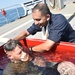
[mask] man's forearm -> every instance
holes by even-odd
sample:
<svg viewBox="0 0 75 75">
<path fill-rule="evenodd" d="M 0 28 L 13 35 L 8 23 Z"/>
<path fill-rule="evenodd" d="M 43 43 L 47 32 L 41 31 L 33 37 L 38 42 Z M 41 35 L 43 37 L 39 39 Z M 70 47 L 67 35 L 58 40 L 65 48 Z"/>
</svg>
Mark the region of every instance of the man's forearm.
<svg viewBox="0 0 75 75">
<path fill-rule="evenodd" d="M 23 32 L 19 34 L 19 35 L 14 38 L 16 40 L 20 40 L 25 38 L 31 34 L 27 31 L 23 31 Z"/>
<path fill-rule="evenodd" d="M 39 52 L 49 51 L 53 46 L 55 43 L 55 42 L 47 40 L 46 42 L 36 46 L 32 47 L 32 51 Z"/>
</svg>

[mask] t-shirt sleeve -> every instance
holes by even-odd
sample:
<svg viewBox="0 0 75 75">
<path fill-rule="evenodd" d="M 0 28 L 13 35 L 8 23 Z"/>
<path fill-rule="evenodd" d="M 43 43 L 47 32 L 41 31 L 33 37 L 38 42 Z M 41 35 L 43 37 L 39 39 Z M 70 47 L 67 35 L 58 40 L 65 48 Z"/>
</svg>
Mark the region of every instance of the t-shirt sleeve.
<svg viewBox="0 0 75 75">
<path fill-rule="evenodd" d="M 68 23 L 66 19 L 63 15 L 59 15 L 54 22 L 52 27 L 49 32 L 49 36 L 48 39 L 49 39 L 56 42 L 60 42 L 61 39 L 64 34 L 65 34 L 67 25 Z"/>
<path fill-rule="evenodd" d="M 42 30 L 42 29 L 38 27 L 38 26 L 33 23 L 33 25 L 28 28 L 27 31 L 31 34 L 33 35 L 37 33 L 35 32 L 38 32 Z"/>
</svg>

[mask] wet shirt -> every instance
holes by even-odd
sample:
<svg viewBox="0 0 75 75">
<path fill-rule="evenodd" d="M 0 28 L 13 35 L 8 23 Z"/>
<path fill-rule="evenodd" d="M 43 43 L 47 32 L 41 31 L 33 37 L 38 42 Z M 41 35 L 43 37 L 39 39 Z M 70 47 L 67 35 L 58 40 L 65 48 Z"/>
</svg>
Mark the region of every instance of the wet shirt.
<svg viewBox="0 0 75 75">
<path fill-rule="evenodd" d="M 48 32 L 49 34 L 48 39 L 49 39 L 56 42 L 64 41 L 67 42 L 75 42 L 75 32 L 71 26 L 63 15 L 59 14 L 52 14 L 51 12 L 50 16 L 51 15 L 48 26 Z M 36 33 L 40 31 L 42 31 L 42 29 L 37 26 L 33 23 L 33 25 L 29 28 L 27 30 L 30 34 L 34 35 Z"/>
</svg>

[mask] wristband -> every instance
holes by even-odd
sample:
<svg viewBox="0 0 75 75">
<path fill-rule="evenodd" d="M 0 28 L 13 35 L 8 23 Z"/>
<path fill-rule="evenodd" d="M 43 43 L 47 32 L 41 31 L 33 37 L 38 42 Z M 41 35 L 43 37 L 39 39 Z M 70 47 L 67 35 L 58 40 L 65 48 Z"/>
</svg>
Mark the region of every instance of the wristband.
<svg viewBox="0 0 75 75">
<path fill-rule="evenodd" d="M 30 47 L 29 51 L 30 50 L 32 52 L 33 52 L 32 48 L 34 47 Z"/>
</svg>

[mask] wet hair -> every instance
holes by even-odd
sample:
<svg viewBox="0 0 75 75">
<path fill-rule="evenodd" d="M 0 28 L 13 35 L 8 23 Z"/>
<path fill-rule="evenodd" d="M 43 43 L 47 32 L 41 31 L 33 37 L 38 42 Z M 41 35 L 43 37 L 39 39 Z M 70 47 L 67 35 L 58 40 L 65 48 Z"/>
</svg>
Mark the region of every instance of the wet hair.
<svg viewBox="0 0 75 75">
<path fill-rule="evenodd" d="M 38 3 L 40 4 L 35 5 L 33 9 L 32 8 L 32 12 L 36 12 L 34 11 L 37 10 L 41 11 L 42 15 L 45 15 L 50 14 L 50 11 L 47 5 L 43 3 Z"/>
<path fill-rule="evenodd" d="M 16 49 L 14 48 L 18 45 L 21 46 L 23 45 L 17 40 L 10 40 L 2 47 L 7 51 L 12 51 L 14 49 Z"/>
</svg>

